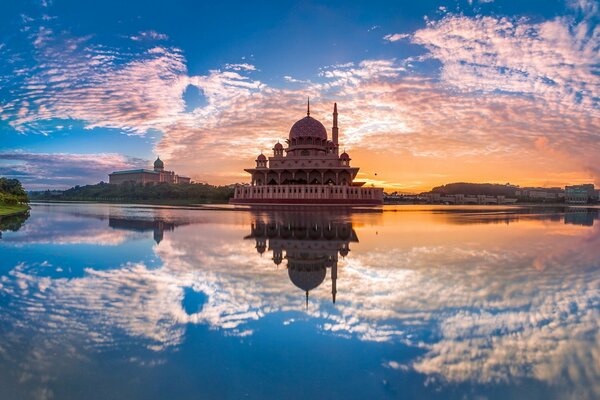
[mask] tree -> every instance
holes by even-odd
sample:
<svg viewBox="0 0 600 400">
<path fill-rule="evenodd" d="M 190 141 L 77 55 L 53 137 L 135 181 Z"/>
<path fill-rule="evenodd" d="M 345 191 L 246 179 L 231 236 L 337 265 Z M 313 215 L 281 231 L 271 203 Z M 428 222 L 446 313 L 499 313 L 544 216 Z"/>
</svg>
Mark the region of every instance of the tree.
<svg viewBox="0 0 600 400">
<path fill-rule="evenodd" d="M 20 181 L 16 179 L 11 179 L 0 177 L 0 203 L 9 204 L 28 203 L 28 198 L 27 194 L 22 186 Z"/>
</svg>

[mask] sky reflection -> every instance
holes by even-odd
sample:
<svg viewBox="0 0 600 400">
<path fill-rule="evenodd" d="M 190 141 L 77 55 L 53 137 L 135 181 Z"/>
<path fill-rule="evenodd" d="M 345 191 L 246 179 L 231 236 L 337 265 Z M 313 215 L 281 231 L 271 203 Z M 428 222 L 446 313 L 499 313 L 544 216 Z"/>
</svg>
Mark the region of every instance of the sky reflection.
<svg viewBox="0 0 600 400">
<path fill-rule="evenodd" d="M 236 352 L 270 332 L 311 326 L 306 335 L 351 344 L 353 355 L 382 344 L 386 349 L 370 372 L 380 378 L 385 373 L 416 374 L 420 386 L 453 397 L 444 391 L 464 383 L 491 398 L 504 392 L 490 391 L 490 387 L 516 388 L 534 384 L 533 393 L 553 393 L 550 397 L 593 398 L 600 395 L 600 226 L 597 210 L 560 210 L 471 209 L 460 212 L 443 209 L 389 209 L 382 213 L 258 212 L 211 211 L 88 205 L 35 207 L 22 230 L 4 233 L 0 245 L 3 256 L 0 279 L 0 353 L 1 387 L 32 387 L 36 398 L 52 398 L 51 388 L 62 376 L 56 366 L 91 365 L 99 355 L 120 354 L 135 366 L 168 366 L 173 355 L 190 345 L 195 327 L 205 327 L 221 336 L 237 338 Z M 267 360 L 273 367 L 296 360 Z M 291 344 L 300 341 L 297 333 L 289 337 Z M 364 373 L 345 366 L 349 374 Z M 392 385 L 403 385 L 398 375 Z"/>
</svg>

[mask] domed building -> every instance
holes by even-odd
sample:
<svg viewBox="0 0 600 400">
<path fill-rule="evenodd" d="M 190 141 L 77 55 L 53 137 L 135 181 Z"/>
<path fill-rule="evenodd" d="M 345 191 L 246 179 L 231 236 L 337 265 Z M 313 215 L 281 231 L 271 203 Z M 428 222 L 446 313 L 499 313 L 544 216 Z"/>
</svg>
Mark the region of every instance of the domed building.
<svg viewBox="0 0 600 400">
<path fill-rule="evenodd" d="M 270 205 L 284 205 L 288 204 L 309 205 L 339 205 L 350 206 L 354 205 L 369 206 L 380 205 L 383 201 L 383 188 L 364 187 L 364 182 L 354 181 L 360 168 L 350 166 L 351 159 L 346 152 L 339 154 L 339 134 L 337 104 L 334 104 L 331 139 L 329 139 L 327 130 L 321 122 L 310 116 L 310 103 L 307 104 L 307 116 L 292 124 L 285 146 L 278 142 L 273 146 L 273 156 L 267 158 L 262 152 L 256 159 L 256 167 L 244 170 L 251 175 L 251 183 L 247 185 L 237 185 L 231 204 Z"/>
<path fill-rule="evenodd" d="M 174 171 L 166 171 L 164 168 L 164 163 L 158 156 L 153 165 L 153 170 L 141 169 L 134 170 L 116 171 L 109 174 L 109 183 L 114 184 L 133 183 L 142 184 L 153 183 L 151 184 L 166 183 L 179 184 L 190 183 L 191 179 L 187 177 L 177 175 Z"/>
</svg>

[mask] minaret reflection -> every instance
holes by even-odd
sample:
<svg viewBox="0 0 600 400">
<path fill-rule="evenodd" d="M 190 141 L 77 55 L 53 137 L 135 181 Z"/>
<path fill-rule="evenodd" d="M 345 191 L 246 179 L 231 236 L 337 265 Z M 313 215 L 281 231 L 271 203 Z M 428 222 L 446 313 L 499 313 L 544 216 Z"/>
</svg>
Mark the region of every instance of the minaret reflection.
<svg viewBox="0 0 600 400">
<path fill-rule="evenodd" d="M 305 292 L 307 308 L 309 299 L 309 292 L 321 285 L 325 279 L 329 268 L 332 285 L 332 302 L 336 302 L 338 256 L 346 257 L 350 250 L 349 243 L 358 242 L 358 238 L 349 221 L 336 221 L 326 214 L 292 213 L 283 213 L 277 215 L 257 216 L 251 224 L 251 234 L 244 239 L 255 239 L 257 252 L 262 255 L 267 249 L 272 252 L 272 259 L 275 265 L 280 265 L 286 258 L 289 279 L 297 287 Z"/>
</svg>

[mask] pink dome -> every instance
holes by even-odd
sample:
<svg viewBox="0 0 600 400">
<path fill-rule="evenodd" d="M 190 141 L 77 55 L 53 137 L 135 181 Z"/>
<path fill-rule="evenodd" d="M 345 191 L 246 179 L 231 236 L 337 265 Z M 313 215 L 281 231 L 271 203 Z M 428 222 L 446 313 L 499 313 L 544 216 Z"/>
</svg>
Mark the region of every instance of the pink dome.
<svg viewBox="0 0 600 400">
<path fill-rule="evenodd" d="M 345 152 L 344 152 L 340 155 L 340 159 L 344 159 L 346 160 L 350 159 L 349 155 Z"/>
<path fill-rule="evenodd" d="M 326 140 L 327 138 L 327 133 L 326 129 L 321 122 L 309 116 L 306 116 L 300 120 L 295 123 L 290 130 L 289 137 L 290 141 L 293 139 L 298 138 L 311 137 Z"/>
<path fill-rule="evenodd" d="M 274 148 L 275 150 L 279 150 L 283 149 L 283 145 L 282 144 L 278 142 L 278 143 L 275 144 Z"/>
<path fill-rule="evenodd" d="M 261 154 L 257 157 L 257 161 L 265 161 L 267 160 L 266 156 L 265 156 L 262 154 Z"/>
</svg>

